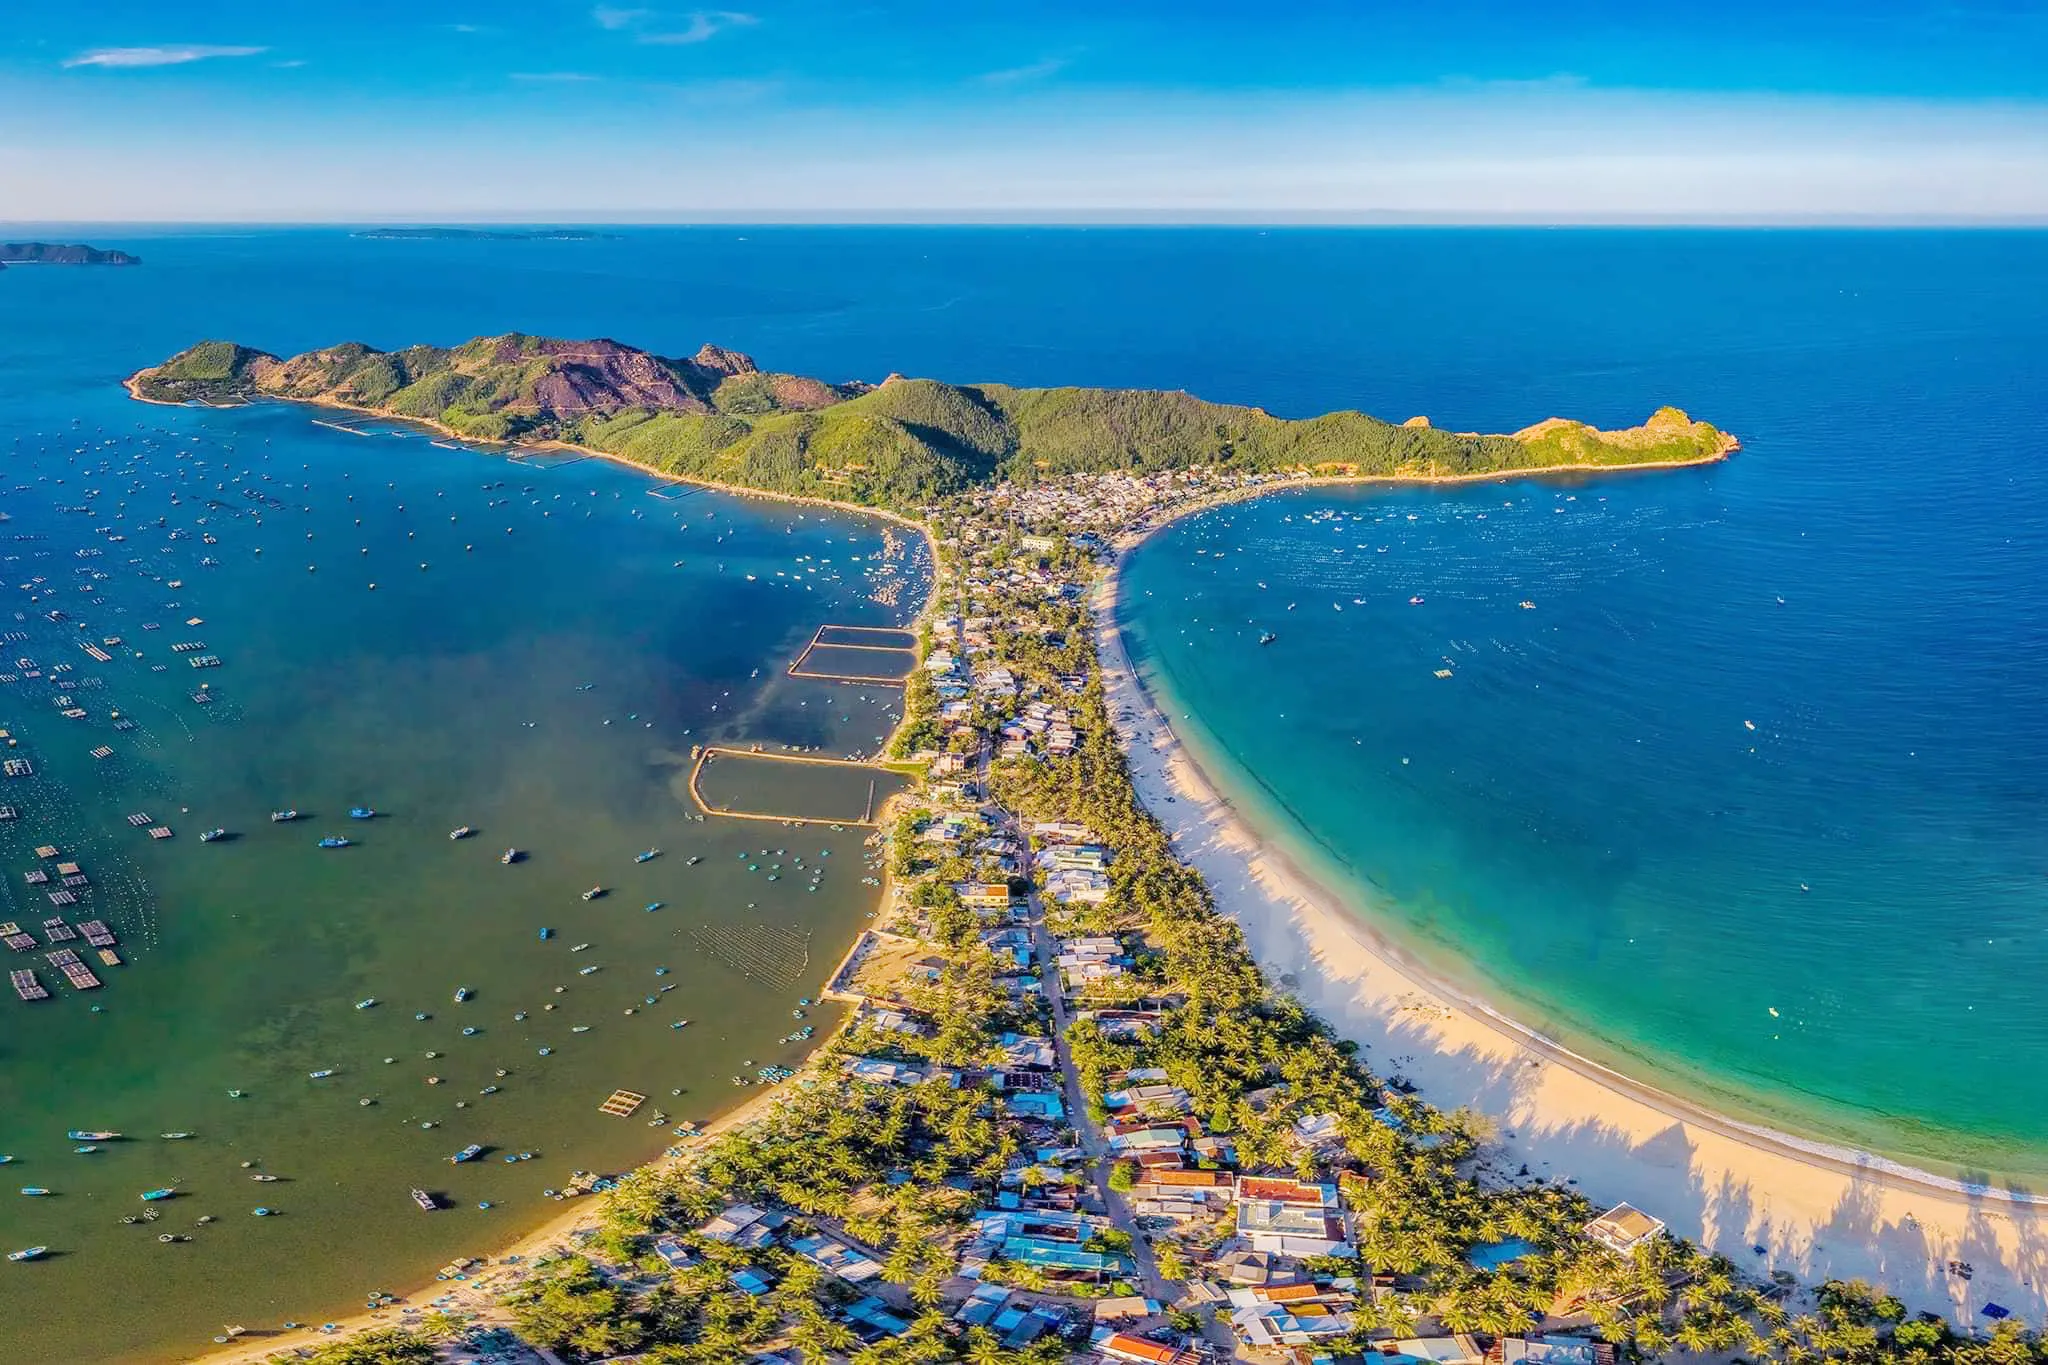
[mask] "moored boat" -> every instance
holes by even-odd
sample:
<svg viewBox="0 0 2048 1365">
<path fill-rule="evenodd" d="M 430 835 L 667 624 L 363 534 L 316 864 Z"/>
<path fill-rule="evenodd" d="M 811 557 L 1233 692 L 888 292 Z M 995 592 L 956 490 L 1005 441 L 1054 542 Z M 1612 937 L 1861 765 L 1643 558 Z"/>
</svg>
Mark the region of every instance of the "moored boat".
<svg viewBox="0 0 2048 1365">
<path fill-rule="evenodd" d="M 324 1068 L 308 1072 L 309 1079 L 316 1080 L 328 1078 L 336 1074 L 336 1070 L 332 1068 Z"/>
<path fill-rule="evenodd" d="M 467 1162 L 482 1154 L 483 1148 L 481 1144 L 469 1144 L 451 1157 L 449 1162 L 456 1164 Z"/>
<path fill-rule="evenodd" d="M 201 842 L 214 842 L 224 839 L 228 833 L 223 826 L 201 832 L 200 837 Z"/>
<path fill-rule="evenodd" d="M 143 1192 L 140 1197 L 144 1202 L 157 1202 L 167 1200 L 175 1196 L 176 1186 L 159 1188 Z"/>
<path fill-rule="evenodd" d="M 345 837 L 329 835 L 322 838 L 318 841 L 318 846 L 323 849 L 335 849 L 349 847 L 352 841 Z"/>
<path fill-rule="evenodd" d="M 33 1186 L 25 1186 L 20 1189 L 21 1195 L 34 1197 L 51 1195 L 52 1191 L 48 1187 Z"/>
<path fill-rule="evenodd" d="M 439 1209 L 440 1205 L 436 1197 L 424 1189 L 415 1188 L 410 1191 L 412 1199 L 420 1209 L 427 1211 L 434 1211 Z"/>
<path fill-rule="evenodd" d="M 523 855 L 519 849 L 508 847 L 501 855 L 500 860 L 502 864 L 510 865 L 520 860 Z"/>
<path fill-rule="evenodd" d="M 367 820 L 377 817 L 377 812 L 373 807 L 365 806 L 352 806 L 348 812 L 350 819 Z"/>
<path fill-rule="evenodd" d="M 463 824 L 450 831 L 449 837 L 451 841 L 458 841 L 471 836 L 474 832 L 473 828 Z"/>
<path fill-rule="evenodd" d="M 462 1003 L 470 999 L 473 993 L 467 986 L 463 986 L 456 989 L 453 997 L 454 1003 Z"/>
<path fill-rule="evenodd" d="M 48 1252 L 48 1247 L 39 1245 L 7 1253 L 6 1259 L 11 1262 L 22 1262 L 35 1260 L 44 1256 Z"/>
<path fill-rule="evenodd" d="M 659 856 L 660 849 L 648 849 L 636 855 L 634 860 L 636 864 L 648 862 Z"/>
<path fill-rule="evenodd" d="M 193 1138 L 195 1134 L 188 1131 L 167 1131 L 160 1133 L 160 1138 L 164 1140 L 181 1140 Z"/>
<path fill-rule="evenodd" d="M 275 810 L 271 812 L 269 817 L 272 822 L 281 823 L 294 821 L 299 818 L 299 812 L 295 809 L 288 809 L 284 810 Z"/>
<path fill-rule="evenodd" d="M 69 1130 L 66 1135 L 69 1140 L 76 1142 L 93 1142 L 119 1140 L 122 1136 L 119 1132 L 108 1130 Z"/>
</svg>

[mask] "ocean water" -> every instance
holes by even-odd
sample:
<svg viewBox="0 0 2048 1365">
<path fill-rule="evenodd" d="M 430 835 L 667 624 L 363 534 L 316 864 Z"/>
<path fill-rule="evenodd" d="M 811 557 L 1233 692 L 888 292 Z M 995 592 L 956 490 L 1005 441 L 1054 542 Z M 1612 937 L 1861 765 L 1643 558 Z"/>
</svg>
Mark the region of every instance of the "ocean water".
<svg viewBox="0 0 2048 1365">
<path fill-rule="evenodd" d="M 204 412 L 133 405 L 117 380 L 201 336 L 231 337 L 281 353 L 355 338 L 385 347 L 504 331 L 615 338 L 676 354 L 713 340 L 801 374 L 1175 387 L 1299 416 L 1339 406 L 1498 431 L 1557 413 L 1624 425 L 1671 401 L 1742 434 L 1748 448 L 1724 467 L 1583 484 L 1287 497 L 1208 515 L 1156 540 L 1132 564 L 1133 642 L 1216 768 L 1265 825 L 1354 889 L 1358 912 L 1527 1015 L 1629 1065 L 1794 1126 L 1983 1169 L 2035 1169 L 2043 1009 L 2028 995 L 2043 954 L 2040 443 L 2048 240 L 2031 233 L 648 229 L 587 243 L 369 242 L 336 230 L 79 229 L 29 233 L 137 250 L 140 270 L 16 269 L 0 274 L 0 443 L 8 473 L 5 583 L 33 638 L 0 657 L 72 662 L 87 720 L 63 719 L 48 685 L 0 684 L 0 710 L 39 772 L 0 839 L 11 916 L 39 922 L 38 839 L 80 851 L 130 959 L 91 1000 L 0 1004 L 0 1149 L 22 1156 L 5 1180 L 59 1189 L 52 1200 L 0 1197 L 0 1244 L 58 1247 L 0 1312 L 0 1340 L 16 1352 L 78 1360 L 173 1357 L 230 1321 L 314 1320 L 545 1217 L 539 1188 L 657 1150 L 666 1131 L 594 1113 L 615 1085 L 697 1118 L 731 1097 L 734 1069 L 796 1056 L 773 1041 L 871 906 L 856 833 L 683 820 L 678 788 L 695 741 L 871 746 L 895 693 L 780 677 L 820 620 L 892 622 L 920 597 L 921 564 L 881 565 L 874 523 L 704 495 L 664 504 L 632 473 L 595 462 L 532 470 L 411 440 L 332 433 L 291 408 Z M 220 1218 L 176 1246 L 118 1222 L 146 1187 L 177 1180 L 161 1227 Z M 77 1125 L 148 1135 L 77 1157 L 60 1134 Z M 467 1141 L 541 1153 L 533 1163 L 445 1163 Z M 167 645 L 200 639 L 224 666 L 193 671 Z M 73 633 L 148 651 L 100 665 Z M 425 1181 L 457 1207 L 419 1215 L 404 1191 Z M 871 600 L 878 569 L 908 581 L 894 609 Z M 178 830 L 154 845 L 125 822 L 144 811 Z M 1281 636 L 1268 650 L 1229 635 L 1257 618 Z M 91 631 L 42 619 L 47 588 Z M 310 842 L 333 826 L 363 847 L 322 854 Z M 338 817 L 356 800 L 391 811 L 365 827 Z M 309 819 L 273 828 L 262 814 L 289 801 Z M 245 1185 L 242 1159 L 292 1178 Z M 201 847 L 213 823 L 244 837 Z"/>
<path fill-rule="evenodd" d="M 1618 384 L 1681 403 L 1741 434 L 1746 448 L 1727 464 L 1668 472 L 1432 489 L 1301 491 L 1197 514 L 1141 546 L 1127 567 L 1128 633 L 1139 664 L 1204 762 L 1253 817 L 1377 930 L 1521 1019 L 1633 1075 L 1748 1118 L 1971 1178 L 2034 1178 L 2048 1168 L 2048 1117 L 2037 1103 L 2048 1044 L 2048 791 L 2048 647 L 2038 589 L 2048 562 L 2048 471 L 2041 462 L 2048 239 L 1735 237 L 1700 245 L 1701 290 L 1662 338 L 1585 303 L 1558 321 L 1586 400 L 1542 401 L 1540 411 L 1612 413 Z M 1608 365 L 1578 332 L 1582 318 L 1610 340 Z"/>
</svg>

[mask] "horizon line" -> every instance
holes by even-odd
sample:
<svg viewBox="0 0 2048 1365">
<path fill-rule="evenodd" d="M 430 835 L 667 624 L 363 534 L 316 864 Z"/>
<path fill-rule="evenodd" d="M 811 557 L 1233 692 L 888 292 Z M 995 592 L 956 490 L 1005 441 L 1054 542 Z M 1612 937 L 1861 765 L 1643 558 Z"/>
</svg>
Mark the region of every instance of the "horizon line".
<svg viewBox="0 0 2048 1365">
<path fill-rule="evenodd" d="M 1996 230 L 2048 228 L 2048 214 L 1968 217 L 1904 214 L 1734 214 L 1715 216 L 1620 214 L 1556 217 L 1542 215 L 1304 210 L 1209 212 L 1128 209 L 970 212 L 957 210 L 808 211 L 762 209 L 695 213 L 615 210 L 605 215 L 579 211 L 551 217 L 542 210 L 488 211 L 463 217 L 440 210 L 415 216 L 398 213 L 343 217 L 157 218 L 0 218 L 0 229 L 48 227 L 251 228 L 472 228 L 903 227 L 1054 227 L 1381 228 L 1400 227 L 1467 228 L 1824 229 L 1828 228 Z"/>
</svg>

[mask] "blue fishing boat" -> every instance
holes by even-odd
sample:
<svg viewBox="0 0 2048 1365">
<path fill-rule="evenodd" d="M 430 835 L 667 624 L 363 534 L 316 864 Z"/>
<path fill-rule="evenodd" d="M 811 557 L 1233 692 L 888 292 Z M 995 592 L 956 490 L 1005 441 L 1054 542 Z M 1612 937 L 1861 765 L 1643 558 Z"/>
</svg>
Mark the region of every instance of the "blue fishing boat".
<svg viewBox="0 0 2048 1365">
<path fill-rule="evenodd" d="M 176 1193 L 175 1187 L 163 1187 L 143 1192 L 140 1198 L 146 1202 L 157 1202 L 171 1199 Z"/>
<path fill-rule="evenodd" d="M 470 988 L 464 986 L 458 988 L 455 992 L 453 997 L 454 1003 L 462 1003 L 471 998 L 472 992 Z"/>
<path fill-rule="evenodd" d="M 552 937 L 553 931 L 550 927 L 541 927 L 539 931 L 539 940 L 546 941 Z"/>
<path fill-rule="evenodd" d="M 21 1187 L 20 1193 L 25 1196 L 48 1196 L 53 1192 L 46 1187 L 32 1186 Z"/>
<path fill-rule="evenodd" d="M 451 1163 L 462 1163 L 470 1161 L 482 1153 L 483 1147 L 479 1144 L 469 1144 L 450 1158 Z"/>
<path fill-rule="evenodd" d="M 8 1253 L 6 1259 L 11 1262 L 24 1262 L 38 1259 L 45 1255 L 48 1249 L 46 1246 L 35 1246 Z"/>
<path fill-rule="evenodd" d="M 375 818 L 377 813 L 374 808 L 366 806 L 352 806 L 348 812 L 350 819 L 367 820 Z"/>
<path fill-rule="evenodd" d="M 659 901 L 652 901 L 645 906 L 645 910 L 651 913 L 659 910 L 663 907 L 664 903 Z"/>
<path fill-rule="evenodd" d="M 582 893 L 582 899 L 585 901 L 592 901 L 604 895 L 606 890 L 600 885 L 591 888 Z"/>
<path fill-rule="evenodd" d="M 251 1210 L 254 1217 L 267 1217 L 272 1215 L 273 1211 L 264 1206 L 259 1206 Z"/>
<path fill-rule="evenodd" d="M 634 860 L 636 864 L 645 863 L 650 861 L 659 856 L 660 849 L 649 849 L 636 855 Z"/>
<path fill-rule="evenodd" d="M 345 837 L 329 835 L 318 840 L 318 846 L 323 849 L 336 849 L 349 847 L 352 841 Z"/>
<path fill-rule="evenodd" d="M 100 1151 L 102 1149 L 96 1144 L 81 1144 L 73 1148 L 74 1154 L 92 1154 Z"/>
<path fill-rule="evenodd" d="M 122 1135 L 118 1132 L 107 1130 L 69 1130 L 66 1135 L 69 1140 L 76 1142 L 93 1142 L 119 1140 Z"/>
<path fill-rule="evenodd" d="M 328 1078 L 336 1074 L 335 1069 L 329 1068 L 325 1068 L 312 1071 L 308 1073 L 309 1079 L 316 1080 Z"/>
<path fill-rule="evenodd" d="M 0 1154 L 0 1165 L 8 1164 L 14 1161 L 15 1157 L 11 1154 Z"/>
<path fill-rule="evenodd" d="M 200 835 L 201 842 L 213 842 L 225 839 L 227 832 L 224 827 L 216 827 L 216 828 L 204 831 Z"/>
</svg>

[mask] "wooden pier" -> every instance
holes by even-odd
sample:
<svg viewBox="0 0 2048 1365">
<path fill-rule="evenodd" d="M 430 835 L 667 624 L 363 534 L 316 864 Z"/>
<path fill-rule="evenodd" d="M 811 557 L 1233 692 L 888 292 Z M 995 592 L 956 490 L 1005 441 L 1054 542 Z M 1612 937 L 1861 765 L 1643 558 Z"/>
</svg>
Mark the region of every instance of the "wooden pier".
<svg viewBox="0 0 2048 1365">
<path fill-rule="evenodd" d="M 617 1089 L 599 1106 L 600 1112 L 617 1117 L 630 1117 L 648 1098 L 643 1094 L 623 1089 Z"/>
</svg>

